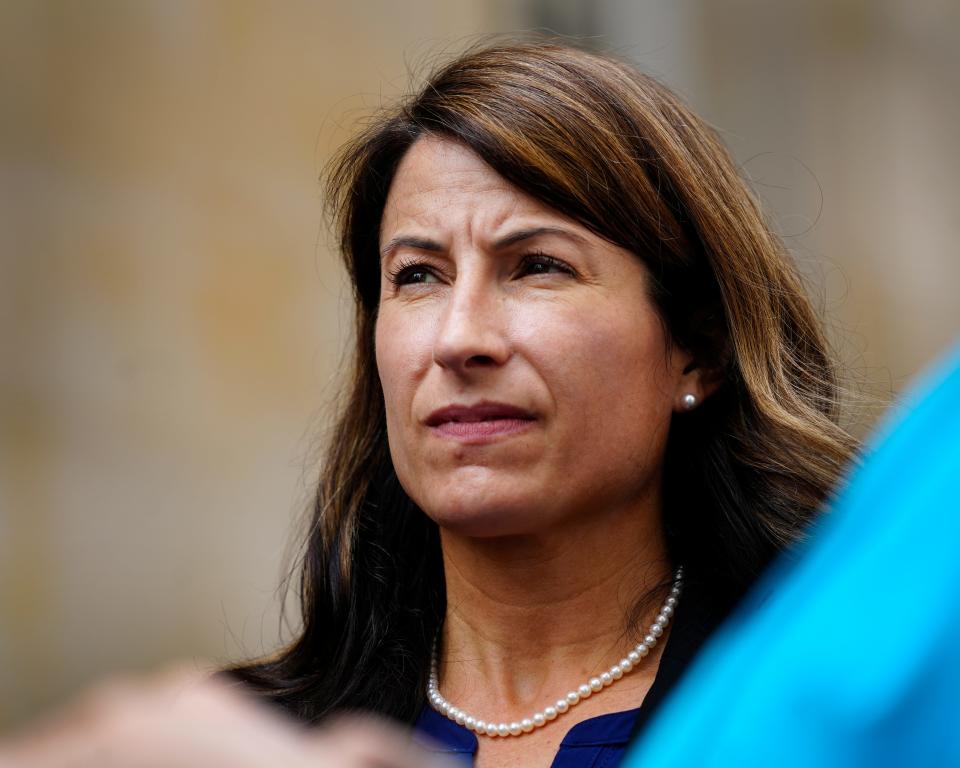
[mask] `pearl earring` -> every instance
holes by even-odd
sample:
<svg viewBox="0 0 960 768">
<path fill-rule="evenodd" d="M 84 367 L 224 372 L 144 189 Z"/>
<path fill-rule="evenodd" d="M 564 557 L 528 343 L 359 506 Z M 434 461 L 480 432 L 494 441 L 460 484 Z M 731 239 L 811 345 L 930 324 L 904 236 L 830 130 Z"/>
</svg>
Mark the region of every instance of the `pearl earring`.
<svg viewBox="0 0 960 768">
<path fill-rule="evenodd" d="M 692 410 L 698 403 L 698 399 L 693 393 L 689 393 L 683 396 L 682 401 L 683 405 L 686 410 Z"/>
</svg>

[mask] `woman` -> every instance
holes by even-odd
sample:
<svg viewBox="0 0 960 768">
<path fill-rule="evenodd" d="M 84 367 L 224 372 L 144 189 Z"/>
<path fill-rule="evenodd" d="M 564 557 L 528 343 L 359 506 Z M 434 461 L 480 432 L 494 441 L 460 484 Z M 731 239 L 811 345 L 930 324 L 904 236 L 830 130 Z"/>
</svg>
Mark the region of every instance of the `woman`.
<svg viewBox="0 0 960 768">
<path fill-rule="evenodd" d="M 782 244 L 770 230 L 714 133 L 667 89 L 620 61 L 551 43 L 472 50 L 436 73 L 418 94 L 383 116 L 341 154 L 328 186 L 357 303 L 353 376 L 320 483 L 301 576 L 304 627 L 296 641 L 275 658 L 232 670 L 232 675 L 303 721 L 317 722 L 339 709 L 371 710 L 410 723 L 440 742 L 440 751 L 468 753 L 481 765 L 584 765 L 601 756 L 611 765 L 698 644 L 777 552 L 796 537 L 829 493 L 856 444 L 837 424 L 838 384 L 822 330 Z"/>
<path fill-rule="evenodd" d="M 232 669 L 229 676 L 307 724 L 344 710 L 369 710 L 413 725 L 442 752 L 462 755 L 477 766 L 616 765 L 629 736 L 644 723 L 698 646 L 775 554 L 799 535 L 855 451 L 855 441 L 837 425 L 838 388 L 823 332 L 790 262 L 713 132 L 662 85 L 613 59 L 551 43 L 474 49 L 442 69 L 419 92 L 383 116 L 343 152 L 330 177 L 330 194 L 356 299 L 355 366 L 320 483 L 301 574 L 303 630 L 277 657 Z M 267 738 L 250 738 L 256 718 L 217 692 L 182 711 L 195 739 L 124 726 L 128 744 L 180 744 L 181 766 L 206 748 L 200 764 L 216 764 L 203 723 L 243 734 L 245 765 L 277 764 L 258 760 L 258 742 L 302 755 L 303 744 L 272 720 Z M 399 765 L 419 759 L 355 737 L 302 764 Z M 103 742 L 116 745 L 122 698 L 98 719 Z M 362 757 L 337 758 L 344 743 L 369 749 Z"/>
</svg>

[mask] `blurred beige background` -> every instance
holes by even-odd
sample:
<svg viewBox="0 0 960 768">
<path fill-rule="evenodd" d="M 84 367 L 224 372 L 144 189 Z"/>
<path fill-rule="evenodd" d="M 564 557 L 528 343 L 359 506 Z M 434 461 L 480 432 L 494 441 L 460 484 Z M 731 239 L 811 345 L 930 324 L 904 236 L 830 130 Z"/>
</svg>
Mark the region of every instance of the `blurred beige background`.
<svg viewBox="0 0 960 768">
<path fill-rule="evenodd" d="M 934 1 L 605 0 L 284 2 L 7 2 L 0 5 L 0 702 L 0 728 L 29 717 L 110 671 L 145 669 L 175 657 L 220 662 L 276 647 L 280 582 L 293 523 L 307 503 L 346 330 L 343 280 L 323 222 L 318 174 L 330 154 L 372 109 L 408 88 L 411 71 L 488 33 L 549 28 L 629 56 L 679 90 L 725 137 L 811 280 L 853 375 L 869 393 L 894 394 L 960 332 L 957 180 L 960 169 L 960 4 Z"/>
</svg>

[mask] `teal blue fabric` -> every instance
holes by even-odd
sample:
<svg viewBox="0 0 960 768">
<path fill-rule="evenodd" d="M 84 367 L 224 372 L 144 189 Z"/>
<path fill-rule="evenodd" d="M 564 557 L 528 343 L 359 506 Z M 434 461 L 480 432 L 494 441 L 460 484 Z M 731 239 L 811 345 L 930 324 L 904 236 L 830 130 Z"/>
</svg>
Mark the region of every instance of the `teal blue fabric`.
<svg viewBox="0 0 960 768">
<path fill-rule="evenodd" d="M 778 564 L 749 599 L 715 635 L 625 759 L 624 768 L 791 766 L 960 766 L 960 430 L 960 349 L 956 349 L 903 405 L 874 442 L 864 461 L 805 546 Z"/>
</svg>

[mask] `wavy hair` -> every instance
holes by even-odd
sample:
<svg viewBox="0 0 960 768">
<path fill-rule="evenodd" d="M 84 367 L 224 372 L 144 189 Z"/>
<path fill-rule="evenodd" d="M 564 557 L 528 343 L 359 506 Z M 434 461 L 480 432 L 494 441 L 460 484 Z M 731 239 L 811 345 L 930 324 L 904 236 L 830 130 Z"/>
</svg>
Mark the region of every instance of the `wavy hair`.
<svg viewBox="0 0 960 768">
<path fill-rule="evenodd" d="M 302 631 L 275 657 L 231 669 L 229 673 L 303 720 L 314 723 L 336 709 L 365 709 L 412 722 L 424 700 L 431 645 L 445 614 L 445 591 L 438 530 L 401 489 L 388 452 L 383 398 L 373 351 L 380 283 L 379 230 L 387 194 L 401 157 L 421 135 L 438 135 L 464 144 L 513 185 L 637 256 L 649 272 L 652 297 L 672 343 L 684 348 L 722 383 L 705 404 L 672 425 L 665 459 L 663 522 L 672 559 L 686 564 L 688 576 L 710 584 L 715 600 L 730 603 L 742 594 L 776 553 L 796 539 L 831 492 L 858 445 L 838 424 L 839 392 L 836 369 L 820 323 L 784 245 L 766 224 L 758 205 L 714 131 L 659 82 L 620 60 L 564 45 L 539 43 L 493 45 L 471 50 L 439 69 L 420 91 L 383 114 L 343 150 L 330 169 L 327 191 L 356 300 L 355 349 L 346 395 L 322 470 L 300 572 Z"/>
</svg>

